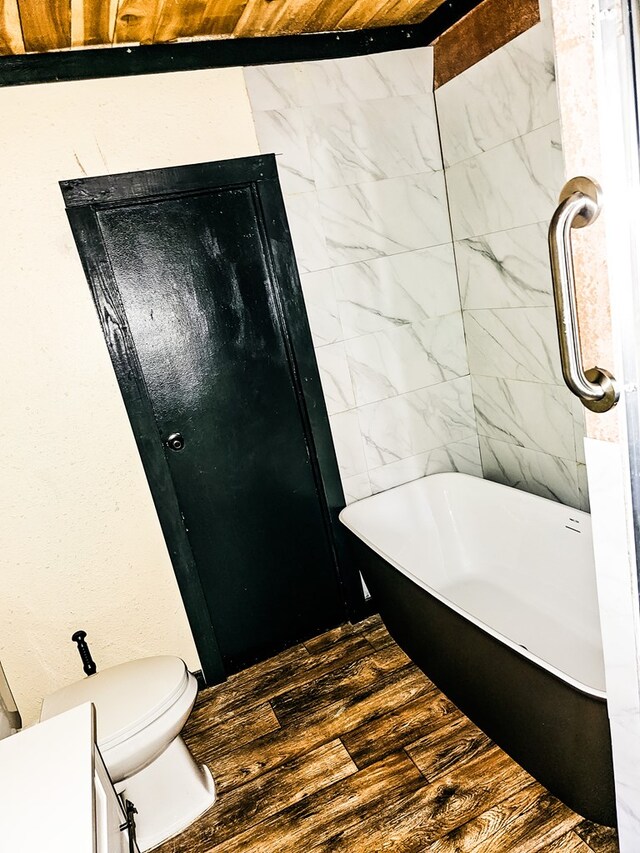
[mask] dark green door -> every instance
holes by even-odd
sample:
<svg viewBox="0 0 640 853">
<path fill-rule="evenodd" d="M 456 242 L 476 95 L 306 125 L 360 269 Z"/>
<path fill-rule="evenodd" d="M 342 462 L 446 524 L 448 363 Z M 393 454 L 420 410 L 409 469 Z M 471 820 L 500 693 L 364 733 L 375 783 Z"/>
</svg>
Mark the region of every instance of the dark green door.
<svg viewBox="0 0 640 853">
<path fill-rule="evenodd" d="M 117 300 L 133 344 L 155 424 L 157 442 L 162 451 L 226 673 L 232 672 L 345 620 L 345 602 L 337 570 L 328 510 L 307 410 L 283 308 L 283 289 L 299 288 L 296 275 L 284 282 L 277 276 L 272 243 L 266 238 L 264 209 L 254 183 L 237 184 L 237 168 L 233 180 L 184 185 L 184 168 L 131 175 L 133 198 L 127 199 L 122 176 L 117 176 L 118 198 L 111 204 L 94 205 L 92 211 L 101 245 L 88 249 L 86 240 L 77 240 L 91 281 L 90 264 L 84 256 L 88 250 L 105 256 Z M 276 253 L 290 248 L 286 232 Z M 144 191 L 139 190 L 140 175 L 146 176 Z M 306 346 L 312 346 L 306 329 Z"/>
</svg>

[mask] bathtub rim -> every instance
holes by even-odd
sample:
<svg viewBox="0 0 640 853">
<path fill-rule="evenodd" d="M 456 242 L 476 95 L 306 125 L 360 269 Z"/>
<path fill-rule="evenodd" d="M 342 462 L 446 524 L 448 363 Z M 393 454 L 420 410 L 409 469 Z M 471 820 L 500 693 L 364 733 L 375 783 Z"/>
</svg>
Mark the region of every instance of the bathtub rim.
<svg viewBox="0 0 640 853">
<path fill-rule="evenodd" d="M 339 513 L 339 520 L 349 531 L 402 574 L 459 615 L 514 651 L 582 693 L 605 702 L 607 698 L 606 689 L 602 690 L 587 685 L 510 639 L 446 597 L 392 558 L 347 520 L 350 507 L 366 503 L 389 493 L 403 488 L 417 481 L 413 480 L 368 497 L 347 506 Z M 459 472 L 444 472 L 421 477 L 416 480 L 456 476 L 467 479 L 480 480 L 503 489 L 518 491 L 511 487 Z M 537 495 L 525 493 L 530 498 L 560 506 L 575 512 L 584 512 Z"/>
</svg>

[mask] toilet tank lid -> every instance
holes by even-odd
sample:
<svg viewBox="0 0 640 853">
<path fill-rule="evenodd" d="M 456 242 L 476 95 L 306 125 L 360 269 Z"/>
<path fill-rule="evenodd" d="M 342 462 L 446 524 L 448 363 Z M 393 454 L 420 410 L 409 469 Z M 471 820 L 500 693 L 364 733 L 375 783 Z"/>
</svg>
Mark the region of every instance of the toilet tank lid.
<svg viewBox="0 0 640 853">
<path fill-rule="evenodd" d="M 114 746 L 149 725 L 174 704 L 188 686 L 189 675 L 185 662 L 175 656 L 156 656 L 128 662 L 102 670 L 95 674 L 62 688 L 44 699 L 40 719 L 47 719 L 83 703 L 92 702 L 96 709 L 97 744 L 104 750 Z"/>
</svg>

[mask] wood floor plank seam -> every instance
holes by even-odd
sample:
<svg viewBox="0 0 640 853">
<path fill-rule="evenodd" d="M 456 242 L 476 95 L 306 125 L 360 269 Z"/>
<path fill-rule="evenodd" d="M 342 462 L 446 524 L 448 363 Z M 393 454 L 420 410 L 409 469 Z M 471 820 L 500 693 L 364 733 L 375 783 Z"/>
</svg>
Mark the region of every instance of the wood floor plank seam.
<svg viewBox="0 0 640 853">
<path fill-rule="evenodd" d="M 250 704 L 259 704 L 291 689 L 293 680 L 297 686 L 316 681 L 323 673 L 323 667 L 327 672 L 347 665 L 350 661 L 369 656 L 377 651 L 367 640 L 357 635 L 341 637 L 341 642 L 334 644 L 321 655 L 311 655 L 304 649 L 305 655 L 299 660 L 295 660 L 303 646 L 299 645 L 278 655 L 286 662 L 282 666 L 259 664 L 254 667 L 256 674 L 251 684 L 247 682 L 249 669 L 234 675 L 221 685 L 216 685 L 201 692 L 190 722 L 195 725 L 202 715 L 214 712 L 218 717 L 235 713 L 240 708 L 244 711 Z"/>
<path fill-rule="evenodd" d="M 425 775 L 420 769 L 413 759 L 410 753 L 408 752 L 407 747 L 404 747 L 403 750 L 407 756 L 410 761 L 411 759 L 412 763 L 416 766 L 416 768 L 426 780 L 426 776 Z M 352 759 L 353 761 L 353 756 Z"/>
</svg>

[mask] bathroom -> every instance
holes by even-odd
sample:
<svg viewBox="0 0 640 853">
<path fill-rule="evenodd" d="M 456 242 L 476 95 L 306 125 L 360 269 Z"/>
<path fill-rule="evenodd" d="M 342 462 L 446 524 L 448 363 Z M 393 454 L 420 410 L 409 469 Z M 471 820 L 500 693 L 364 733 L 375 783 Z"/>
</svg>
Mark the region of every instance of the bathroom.
<svg viewBox="0 0 640 853">
<path fill-rule="evenodd" d="M 612 436 L 626 434 L 616 415 L 589 414 L 564 386 L 557 347 L 546 232 L 564 182 L 575 175 L 594 174 L 610 194 L 620 156 L 594 162 L 573 104 L 597 88 L 582 72 L 593 23 L 579 4 L 510 4 L 483 0 L 476 14 L 489 7 L 480 53 L 472 55 L 471 15 L 445 31 L 433 48 L 412 40 L 410 27 L 392 51 L 383 45 L 367 55 L 283 56 L 275 65 L 226 60 L 223 67 L 147 68 L 84 79 L 54 65 L 65 53 L 48 53 L 52 83 L 22 71 L 30 85 L 4 85 L 0 94 L 11 132 L 3 134 L 2 270 L 5 287 L 4 363 L 14 366 L 5 381 L 5 428 L 11 450 L 5 472 L 3 623 L 0 635 L 0 657 L 25 725 L 37 722 L 43 698 L 82 676 L 71 634 L 84 628 L 99 671 L 133 659 L 176 654 L 193 673 L 204 669 L 183 582 L 178 577 L 85 276 L 59 184 L 91 177 L 275 154 L 344 496 L 350 505 L 432 474 L 455 472 L 502 483 L 593 515 L 595 543 L 611 566 L 609 532 L 599 539 L 597 526 L 624 525 L 624 507 L 610 520 L 618 493 L 610 483 Z M 619 598 L 624 576 L 611 574 L 599 594 L 618 797 L 629 795 L 618 815 L 620 850 L 633 850 L 638 831 L 637 744 L 623 740 L 640 722 L 619 672 L 632 672 L 636 612 Z M 374 677 L 403 670 L 399 694 L 416 703 L 422 682 L 376 622 L 352 585 L 353 621 L 365 627 L 351 635 L 333 634 L 341 666 L 353 665 L 364 693 Z M 220 741 L 235 742 L 249 725 L 237 712 L 243 700 L 221 692 L 236 683 L 246 697 L 271 677 L 268 662 L 220 687 Z M 333 803 L 345 829 L 362 820 L 370 851 L 394 822 L 375 828 L 376 801 L 346 818 L 330 795 L 351 775 L 348 760 L 330 739 L 344 761 L 308 803 Z M 592 254 L 599 222 L 574 236 L 578 280 L 588 304 L 599 306 L 597 287 L 607 285 Z M 563 849 L 616 849 L 609 833 L 600 844 L 577 835 L 569 818 L 547 822 L 560 834 L 491 844 L 484 849 L 540 849 L 567 836 Z M 617 375 L 625 357 L 598 332 L 602 316 L 580 315 L 585 363 L 605 366 Z M 302 695 L 304 660 L 328 653 L 320 637 L 293 647 L 277 696 Z M 266 697 L 253 718 L 261 738 L 296 709 Z M 350 849 L 319 830 L 315 839 L 280 840 L 280 849 Z M 223 779 L 235 771 L 222 743 L 205 757 L 224 797 Z M 392 755 L 380 759 L 401 785 L 419 785 L 407 766 Z M 254 782 L 264 799 L 255 821 L 265 821 L 281 808 Z M 518 794 L 504 764 L 505 788 L 485 811 Z M 212 850 L 218 842 L 204 831 L 197 847 L 176 849 Z M 206 711 L 198 705 L 189 725 L 206 724 Z M 290 787 L 284 771 L 274 777 L 285 792 Z M 624 294 L 610 310 L 624 313 Z M 125 40 L 146 41 L 139 31 Z M 35 40 L 26 50 L 46 50 Z"/>
</svg>

